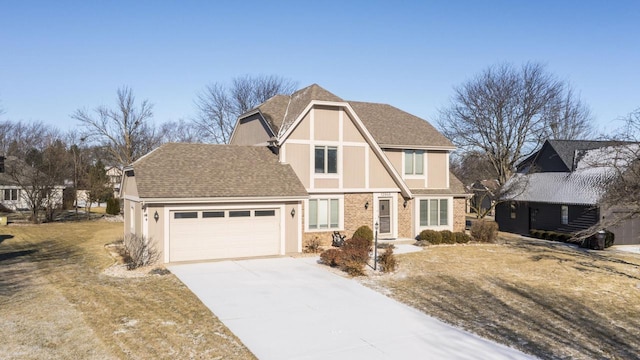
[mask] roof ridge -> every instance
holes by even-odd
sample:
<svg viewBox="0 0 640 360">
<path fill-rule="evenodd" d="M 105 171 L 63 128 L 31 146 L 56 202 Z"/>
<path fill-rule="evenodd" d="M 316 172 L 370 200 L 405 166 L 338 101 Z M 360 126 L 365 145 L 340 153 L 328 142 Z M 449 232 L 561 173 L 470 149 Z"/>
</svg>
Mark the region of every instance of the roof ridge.
<svg viewBox="0 0 640 360">
<path fill-rule="evenodd" d="M 288 99 L 287 106 L 285 110 L 284 115 L 282 119 L 282 124 L 284 125 L 286 120 L 291 102 L 291 100 L 292 96 L 289 96 Z M 284 127 L 284 126 L 280 126 L 277 136 L 278 138 L 282 135 L 282 131 Z"/>
</svg>

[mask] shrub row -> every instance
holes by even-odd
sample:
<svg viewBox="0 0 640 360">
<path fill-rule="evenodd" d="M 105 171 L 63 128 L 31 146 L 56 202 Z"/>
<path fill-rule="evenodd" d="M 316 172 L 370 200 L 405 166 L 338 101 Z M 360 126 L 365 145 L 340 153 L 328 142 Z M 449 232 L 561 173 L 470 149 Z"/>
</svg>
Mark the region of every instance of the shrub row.
<svg viewBox="0 0 640 360">
<path fill-rule="evenodd" d="M 595 249 L 599 249 L 597 235 L 590 236 L 585 239 L 574 238 L 571 234 L 564 233 L 552 231 L 531 229 L 530 234 L 532 237 L 547 240 L 572 243 L 579 245 L 584 248 Z M 604 248 L 607 248 L 613 245 L 615 237 L 613 233 L 606 231 L 606 235 L 605 239 Z"/>
<path fill-rule="evenodd" d="M 470 241 L 470 237 L 466 233 L 460 232 L 456 232 L 454 233 L 448 230 L 439 231 L 431 230 L 423 230 L 418 237 L 418 241 L 415 245 L 424 246 L 430 244 L 434 245 L 441 244 L 445 244 L 466 243 Z"/>
<path fill-rule="evenodd" d="M 587 238 L 583 240 L 580 244 L 581 247 L 586 248 L 593 249 L 602 250 L 598 244 L 597 235 L 594 234 Z M 604 249 L 613 245 L 615 240 L 615 235 L 609 231 L 605 231 Z"/>
<path fill-rule="evenodd" d="M 572 238 L 571 234 L 557 232 L 551 231 L 531 229 L 530 234 L 532 237 L 547 240 L 557 241 L 564 242 L 568 242 Z"/>
</svg>

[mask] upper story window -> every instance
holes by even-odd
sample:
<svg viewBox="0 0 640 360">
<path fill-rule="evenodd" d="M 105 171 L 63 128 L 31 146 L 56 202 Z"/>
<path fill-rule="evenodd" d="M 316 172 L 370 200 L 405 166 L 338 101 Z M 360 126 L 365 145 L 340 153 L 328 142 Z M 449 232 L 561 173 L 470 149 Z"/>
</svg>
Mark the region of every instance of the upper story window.
<svg viewBox="0 0 640 360">
<path fill-rule="evenodd" d="M 337 147 L 331 146 L 315 146 L 315 173 L 320 174 L 337 174 Z"/>
<path fill-rule="evenodd" d="M 421 150 L 405 150 L 404 155 L 405 153 L 405 167 L 404 171 L 405 175 L 424 175 L 424 152 Z"/>
</svg>

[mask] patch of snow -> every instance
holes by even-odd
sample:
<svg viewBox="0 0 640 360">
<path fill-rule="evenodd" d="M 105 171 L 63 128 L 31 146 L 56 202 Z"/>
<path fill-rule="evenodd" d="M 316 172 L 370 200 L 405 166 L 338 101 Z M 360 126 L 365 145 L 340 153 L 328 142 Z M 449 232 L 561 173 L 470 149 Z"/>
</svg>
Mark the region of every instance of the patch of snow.
<svg viewBox="0 0 640 360">
<path fill-rule="evenodd" d="M 139 321 L 136 319 L 129 319 L 123 318 L 124 323 L 123 325 L 127 327 L 132 327 L 136 326 Z"/>
<path fill-rule="evenodd" d="M 615 245 L 610 248 L 610 249 L 615 250 L 626 252 L 635 253 L 640 254 L 640 245 Z"/>
<path fill-rule="evenodd" d="M 421 251 L 424 249 L 421 247 L 410 244 L 395 244 L 394 247 L 394 251 L 393 249 L 394 254 L 403 254 L 417 252 Z"/>
</svg>

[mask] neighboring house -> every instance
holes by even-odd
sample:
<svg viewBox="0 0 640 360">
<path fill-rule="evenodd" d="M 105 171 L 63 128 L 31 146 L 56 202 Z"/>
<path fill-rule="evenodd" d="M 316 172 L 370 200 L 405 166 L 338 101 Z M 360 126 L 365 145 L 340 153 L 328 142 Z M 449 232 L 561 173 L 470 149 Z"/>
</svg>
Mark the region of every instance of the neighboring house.
<svg viewBox="0 0 640 360">
<path fill-rule="evenodd" d="M 5 171 L 5 157 L 0 155 L 0 212 L 3 209 L 11 210 L 26 209 L 28 206 L 22 195 L 20 187 Z"/>
<path fill-rule="evenodd" d="M 315 84 L 289 95 L 276 95 L 246 114 L 239 117 L 229 145 L 166 144 L 125 168 L 122 187 L 125 217 L 125 233 L 142 235 L 153 240 L 166 262 L 281 254 L 300 252 L 306 241 L 316 238 L 330 244 L 332 232 L 338 231 L 349 236 L 360 226 L 378 227 L 379 238 L 413 238 L 425 229 L 464 231 L 466 194 L 463 184 L 449 172 L 449 154 L 455 147 L 428 122 L 391 106 L 383 104 L 345 101 Z"/>
<path fill-rule="evenodd" d="M 122 180 L 122 170 L 114 165 L 105 167 L 107 177 L 109 178 L 109 187 L 113 189 L 113 194 L 116 198 L 120 196 L 120 187 Z"/>
<path fill-rule="evenodd" d="M 469 212 L 474 213 L 478 213 L 488 215 L 493 215 L 493 207 L 495 203 L 495 195 L 498 188 L 499 190 L 499 184 L 497 180 L 479 180 L 476 181 L 468 187 L 469 192 L 473 194 L 469 201 Z"/>
<path fill-rule="evenodd" d="M 539 150 L 518 165 L 516 174 L 505 185 L 514 196 L 510 199 L 497 205 L 495 219 L 498 223 L 501 231 L 528 235 L 531 229 L 572 233 L 579 232 L 599 223 L 602 218 L 609 215 L 615 209 L 600 201 L 606 190 L 606 185 L 624 164 L 614 165 L 614 161 L 621 161 L 613 156 L 621 146 L 638 146 L 634 144 L 605 141 L 547 140 Z M 622 224 L 621 229 L 608 229 L 616 234 L 615 244 L 639 243 L 637 234 L 632 234 L 629 230 L 630 225 L 637 229 L 637 223 Z"/>
<path fill-rule="evenodd" d="M 20 210 L 28 210 L 30 207 L 25 191 L 19 183 L 6 172 L 10 162 L 12 164 L 21 163 L 16 157 L 10 156 L 8 157 L 0 156 L 0 212 L 2 208 L 13 211 Z M 51 189 L 48 197 L 51 201 L 52 205 L 57 206 L 62 206 L 64 186 L 60 185 Z M 27 165 L 22 163 L 22 167 Z"/>
</svg>

